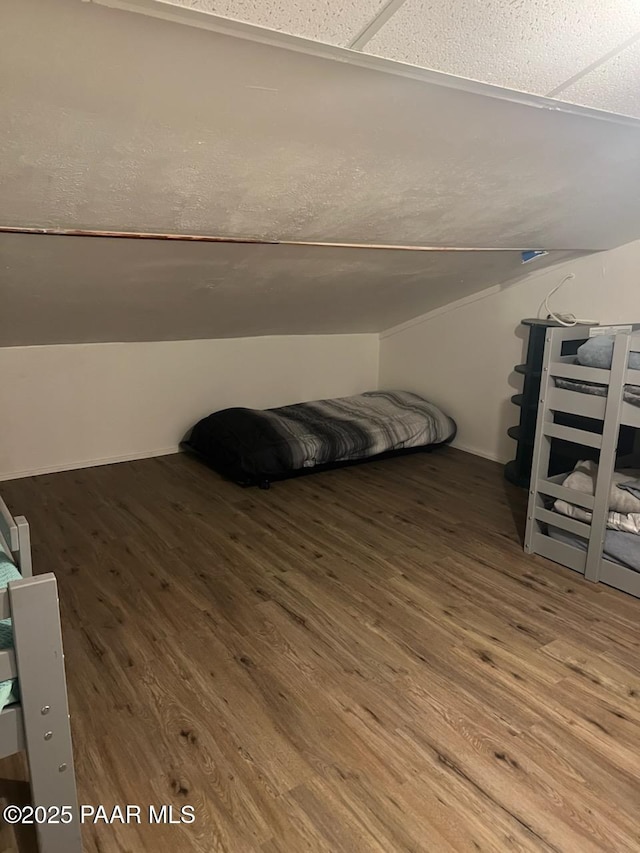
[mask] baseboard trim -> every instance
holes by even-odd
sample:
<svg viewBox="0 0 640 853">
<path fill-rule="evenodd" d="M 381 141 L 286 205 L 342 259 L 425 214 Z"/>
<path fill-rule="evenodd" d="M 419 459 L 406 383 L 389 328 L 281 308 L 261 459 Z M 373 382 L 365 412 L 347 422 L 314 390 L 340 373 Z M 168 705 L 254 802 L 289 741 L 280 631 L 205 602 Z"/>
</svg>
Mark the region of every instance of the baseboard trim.
<svg viewBox="0 0 640 853">
<path fill-rule="evenodd" d="M 179 445 L 170 447 L 90 460 L 79 462 L 67 463 L 14 472 L 0 473 L 0 481 L 7 481 L 16 479 L 88 468 L 162 456 L 180 452 Z"/>
<path fill-rule="evenodd" d="M 500 458 L 497 454 L 476 448 L 454 441 L 451 446 L 459 450 L 496 462 L 504 464 L 504 460 Z"/>
<path fill-rule="evenodd" d="M 0 473 L 0 482 L 29 477 L 63 472 L 145 459 L 180 453 L 180 446 L 174 446 L 147 451 L 83 461 L 42 467 L 15 472 Z M 495 454 L 454 441 L 451 446 L 464 452 L 500 463 L 505 462 Z"/>
</svg>

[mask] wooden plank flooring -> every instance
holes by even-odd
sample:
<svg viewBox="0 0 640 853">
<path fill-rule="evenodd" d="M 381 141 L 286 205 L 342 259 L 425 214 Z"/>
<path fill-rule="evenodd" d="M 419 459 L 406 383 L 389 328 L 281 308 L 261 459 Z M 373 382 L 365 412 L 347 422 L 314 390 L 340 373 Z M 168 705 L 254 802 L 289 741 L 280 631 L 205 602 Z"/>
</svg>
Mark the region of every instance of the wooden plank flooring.
<svg viewBox="0 0 640 853">
<path fill-rule="evenodd" d="M 59 580 L 80 800 L 90 804 L 193 804 L 197 818 L 192 826 L 84 826 L 84 841 L 89 853 L 214 853 L 457 851 L 640 851 L 640 602 L 522 551 L 520 541 L 525 495 L 504 482 L 500 466 L 448 448 L 430 455 L 405 457 L 281 483 L 268 491 L 239 489 L 188 457 L 174 456 L 9 482 L 0 489 L 11 508 L 31 520 L 36 571 L 54 570 Z M 11 782 L 3 782 L 2 795 L 11 797 Z"/>
</svg>

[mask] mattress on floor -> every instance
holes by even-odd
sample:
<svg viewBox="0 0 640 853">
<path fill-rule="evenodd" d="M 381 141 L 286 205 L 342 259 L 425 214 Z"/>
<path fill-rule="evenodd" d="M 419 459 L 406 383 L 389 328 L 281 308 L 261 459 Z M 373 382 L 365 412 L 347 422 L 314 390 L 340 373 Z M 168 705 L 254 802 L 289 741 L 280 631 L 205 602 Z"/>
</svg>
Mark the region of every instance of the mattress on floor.
<svg viewBox="0 0 640 853">
<path fill-rule="evenodd" d="M 301 470 L 365 459 L 389 452 L 420 448 L 446 443 L 454 437 L 456 430 L 455 422 L 433 404 L 418 395 L 405 391 L 373 391 L 354 396 L 298 404 L 267 410 L 255 410 L 244 408 L 230 408 L 209 415 L 195 425 L 185 445 L 214 467 L 240 483 L 252 483 L 285 477 Z"/>
</svg>

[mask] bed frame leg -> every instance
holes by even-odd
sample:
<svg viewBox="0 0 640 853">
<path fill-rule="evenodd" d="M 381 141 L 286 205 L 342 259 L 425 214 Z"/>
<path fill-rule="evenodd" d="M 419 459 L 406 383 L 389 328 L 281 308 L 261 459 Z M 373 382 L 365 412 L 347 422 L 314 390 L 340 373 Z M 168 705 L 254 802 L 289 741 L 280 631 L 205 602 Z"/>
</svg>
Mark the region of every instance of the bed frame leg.
<svg viewBox="0 0 640 853">
<path fill-rule="evenodd" d="M 58 808 L 71 807 L 57 814 L 58 823 L 37 823 L 40 853 L 81 853 L 82 847 L 64 665 L 57 587 L 54 575 L 48 574 L 10 583 L 9 587 L 16 659 L 33 805 L 47 809 L 47 817 L 55 817 Z M 70 823 L 63 823 L 69 814 L 73 817 Z"/>
</svg>

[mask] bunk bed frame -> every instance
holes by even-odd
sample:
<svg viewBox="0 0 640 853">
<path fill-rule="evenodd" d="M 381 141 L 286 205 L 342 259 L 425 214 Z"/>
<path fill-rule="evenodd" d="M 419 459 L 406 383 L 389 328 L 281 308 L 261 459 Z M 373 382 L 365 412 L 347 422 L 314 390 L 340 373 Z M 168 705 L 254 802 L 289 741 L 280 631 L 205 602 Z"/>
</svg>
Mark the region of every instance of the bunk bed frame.
<svg viewBox="0 0 640 853">
<path fill-rule="evenodd" d="M 0 498 L 0 545 L 12 558 L 23 579 L 10 582 L 6 589 L 0 590 L 0 619 L 12 619 L 14 649 L 0 651 L 0 681 L 18 679 L 20 702 L 7 706 L 0 714 L 0 758 L 22 751 L 26 751 L 34 813 L 30 820 L 36 827 L 40 853 L 81 853 L 82 849 L 63 653 L 56 579 L 52 573 L 32 577 L 29 525 L 23 516 L 13 517 Z M 62 806 L 71 807 L 61 813 Z"/>
<path fill-rule="evenodd" d="M 525 538 L 525 551 L 543 556 L 583 574 L 588 581 L 606 583 L 640 598 L 640 573 L 605 558 L 603 552 L 609 509 L 611 481 L 615 466 L 619 431 L 621 424 L 640 429 L 640 408 L 624 400 L 625 385 L 640 385 L 640 371 L 628 367 L 630 352 L 640 352 L 640 330 L 623 327 L 615 332 L 611 369 L 607 370 L 576 364 L 574 355 L 563 355 L 566 343 L 575 353 L 575 345 L 589 337 L 589 327 L 577 327 L 548 329 L 546 337 Z M 561 439 L 599 450 L 598 472 L 593 497 L 561 485 L 568 472 L 554 476 L 548 475 L 552 439 Z M 592 511 L 592 519 L 590 524 L 545 509 L 545 499 L 558 498 Z M 554 412 L 573 414 L 602 421 L 602 434 L 571 428 L 554 423 Z M 605 397 L 556 387 L 553 377 L 561 377 L 608 386 Z M 588 541 L 587 552 L 551 538 L 546 532 L 546 525 L 552 525 L 577 535 Z"/>
</svg>

